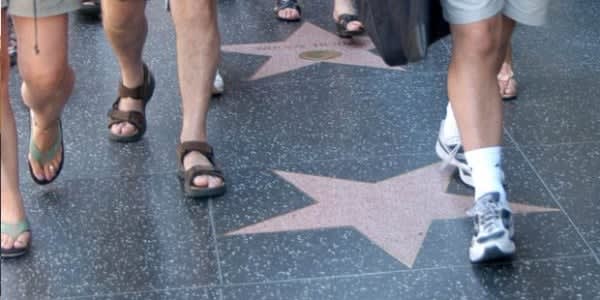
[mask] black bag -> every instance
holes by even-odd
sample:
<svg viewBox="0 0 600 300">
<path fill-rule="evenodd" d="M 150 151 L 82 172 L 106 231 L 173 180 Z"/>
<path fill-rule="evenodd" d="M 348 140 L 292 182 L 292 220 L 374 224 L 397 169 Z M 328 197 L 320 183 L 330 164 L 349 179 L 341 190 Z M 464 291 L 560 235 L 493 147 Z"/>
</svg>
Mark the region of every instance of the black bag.
<svg viewBox="0 0 600 300">
<path fill-rule="evenodd" d="M 387 64 L 393 66 L 400 65 L 421 60 L 426 56 L 427 49 L 432 43 L 449 34 L 449 24 L 444 20 L 440 0 L 359 0 L 359 11 L 368 33 L 380 55 Z"/>
</svg>

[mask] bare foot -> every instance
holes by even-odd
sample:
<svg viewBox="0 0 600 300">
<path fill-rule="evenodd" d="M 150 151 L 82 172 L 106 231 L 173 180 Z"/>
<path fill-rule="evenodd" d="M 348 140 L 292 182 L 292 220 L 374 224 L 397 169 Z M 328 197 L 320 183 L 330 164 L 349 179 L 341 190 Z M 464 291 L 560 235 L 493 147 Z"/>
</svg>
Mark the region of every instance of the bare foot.
<svg viewBox="0 0 600 300">
<path fill-rule="evenodd" d="M 118 136 L 127 137 L 132 136 L 136 134 L 138 130 L 134 125 L 128 122 L 121 122 L 112 125 L 110 129 L 113 134 Z M 118 110 L 126 112 L 133 111 L 143 112 L 143 102 L 129 97 L 125 97 L 120 99 L 118 106 Z"/>
<path fill-rule="evenodd" d="M 3 190 L 2 201 L 2 209 L 1 222 L 4 224 L 16 224 L 26 219 L 25 212 L 20 195 L 7 195 Z M 31 232 L 27 231 L 17 236 L 16 239 L 8 234 L 2 233 L 1 236 L 1 248 L 6 250 L 15 249 L 22 249 L 27 247 L 31 239 Z"/>
<path fill-rule="evenodd" d="M 62 159 L 62 151 L 59 138 L 60 125 L 58 120 L 53 122 L 46 128 L 40 128 L 37 124 L 33 111 L 31 114 L 32 121 L 31 136 L 34 146 L 42 153 L 51 151 L 52 147 L 55 147 L 56 143 L 59 143 L 58 148 L 54 156 L 51 160 L 41 162 L 33 158 L 32 154 L 29 153 L 28 157 L 34 176 L 41 181 L 51 181 L 56 175 Z"/>
<path fill-rule="evenodd" d="M 212 166 L 209 160 L 203 155 L 200 152 L 194 151 L 187 154 L 184 158 L 184 167 L 186 171 L 194 166 Z M 195 177 L 193 181 L 193 186 L 200 188 L 214 188 L 223 185 L 223 180 L 218 177 L 205 175 L 201 175 Z"/>
</svg>

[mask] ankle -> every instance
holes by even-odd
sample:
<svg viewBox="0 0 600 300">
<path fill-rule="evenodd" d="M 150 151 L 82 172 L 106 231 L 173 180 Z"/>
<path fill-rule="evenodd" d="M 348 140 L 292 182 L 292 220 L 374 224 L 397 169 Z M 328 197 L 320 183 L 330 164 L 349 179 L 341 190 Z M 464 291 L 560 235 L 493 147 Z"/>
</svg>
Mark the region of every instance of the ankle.
<svg viewBox="0 0 600 300">
<path fill-rule="evenodd" d="M 140 64 L 130 65 L 126 67 L 122 65 L 121 70 L 122 77 L 121 79 L 124 86 L 131 89 L 137 88 L 141 86 L 144 82 L 144 66 L 143 62 L 138 63 Z"/>
<path fill-rule="evenodd" d="M 5 223 L 16 223 L 25 219 L 26 215 L 22 199 L 19 193 L 6 193 L 2 192 L 2 209 L 0 215 L 0 219 Z M 3 199 L 12 199 L 6 201 Z M 10 196 L 7 194 L 11 194 Z"/>
<path fill-rule="evenodd" d="M 501 193 L 502 199 L 506 199 L 503 185 L 504 175 L 501 166 L 501 147 L 497 146 L 477 149 L 465 152 L 465 156 L 472 171 L 472 176 L 475 189 L 475 197 L 476 199 L 489 192 L 497 192 Z"/>
</svg>

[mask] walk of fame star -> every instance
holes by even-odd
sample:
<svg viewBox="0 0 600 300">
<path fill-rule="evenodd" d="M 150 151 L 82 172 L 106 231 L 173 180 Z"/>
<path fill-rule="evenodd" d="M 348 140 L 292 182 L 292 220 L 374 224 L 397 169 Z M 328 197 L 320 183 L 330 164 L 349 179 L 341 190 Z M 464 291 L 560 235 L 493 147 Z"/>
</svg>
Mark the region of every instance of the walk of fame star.
<svg viewBox="0 0 600 300">
<path fill-rule="evenodd" d="M 389 254 L 409 267 L 413 265 L 423 242 L 427 231 L 433 220 L 462 218 L 466 217 L 465 213 L 473 204 L 473 196 L 453 195 L 445 192 L 449 182 L 449 175 L 440 173 L 440 164 L 435 164 L 375 183 L 363 182 L 276 171 L 278 175 L 314 199 L 315 203 L 307 207 L 294 211 L 227 233 L 229 235 L 253 234 L 352 226 Z M 557 211 L 556 209 L 512 203 L 511 207 L 514 213 L 527 213 Z"/>
<path fill-rule="evenodd" d="M 405 70 L 400 67 L 388 67 L 381 58 L 369 51 L 375 47 L 367 36 L 355 37 L 351 39 L 342 39 L 337 36 L 310 23 L 306 22 L 283 42 L 230 45 L 221 46 L 223 51 L 255 55 L 271 56 L 249 80 L 254 80 L 294 70 L 322 62 L 318 60 L 301 58 L 303 53 L 310 51 L 321 51 L 325 50 L 340 54 L 321 60 L 330 63 L 399 70 Z"/>
</svg>

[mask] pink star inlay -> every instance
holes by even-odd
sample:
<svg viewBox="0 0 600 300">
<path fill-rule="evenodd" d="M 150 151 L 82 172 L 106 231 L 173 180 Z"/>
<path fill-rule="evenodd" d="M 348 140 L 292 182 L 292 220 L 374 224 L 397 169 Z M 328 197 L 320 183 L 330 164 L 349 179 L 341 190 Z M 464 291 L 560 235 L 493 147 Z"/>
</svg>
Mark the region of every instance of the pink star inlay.
<svg viewBox="0 0 600 300">
<path fill-rule="evenodd" d="M 304 22 L 301 27 L 285 40 L 281 42 L 246 44 L 230 45 L 222 46 L 222 50 L 226 52 L 232 52 L 255 55 L 271 56 L 249 80 L 254 80 L 295 70 L 310 65 L 321 63 L 317 61 L 306 60 L 299 57 L 301 53 L 311 50 L 332 50 L 341 53 L 339 57 L 324 61 L 330 63 L 360 66 L 398 70 L 405 70 L 400 67 L 390 67 L 386 65 L 380 57 L 370 52 L 375 47 L 367 36 L 355 37 L 352 39 L 343 39 L 310 23 Z"/>
<path fill-rule="evenodd" d="M 466 217 L 465 213 L 473 204 L 473 197 L 445 193 L 450 177 L 440 171 L 440 164 L 434 164 L 389 179 L 374 183 L 362 182 L 279 171 L 275 171 L 278 175 L 314 199 L 315 203 L 307 207 L 251 225 L 229 233 L 226 235 L 253 234 L 352 226 L 389 254 L 407 266 L 412 267 L 427 233 L 429 227 L 433 220 L 462 218 Z M 556 209 L 512 203 L 511 207 L 514 213 L 528 213 L 558 211 Z"/>
</svg>

